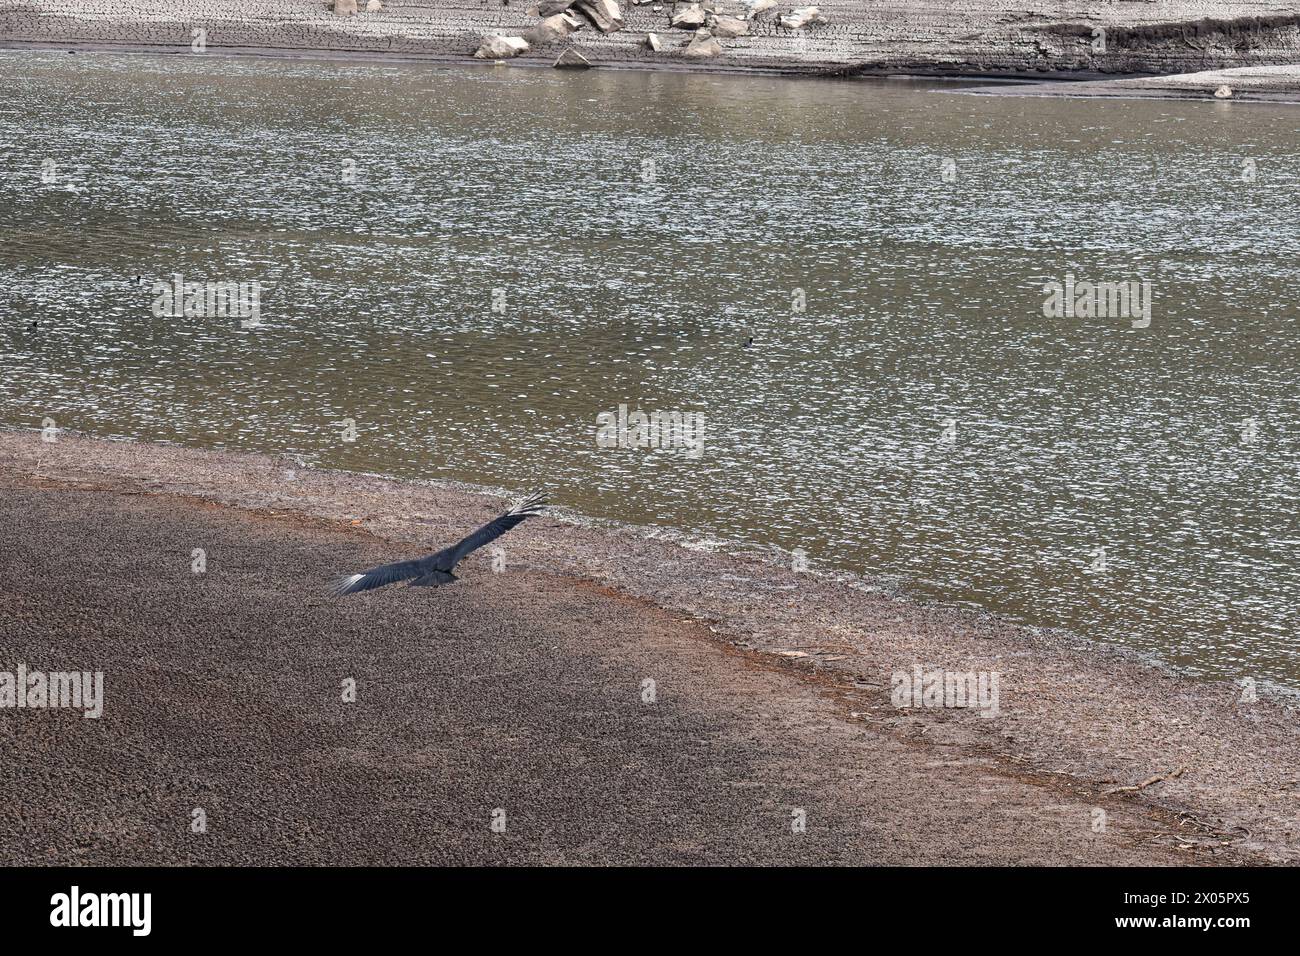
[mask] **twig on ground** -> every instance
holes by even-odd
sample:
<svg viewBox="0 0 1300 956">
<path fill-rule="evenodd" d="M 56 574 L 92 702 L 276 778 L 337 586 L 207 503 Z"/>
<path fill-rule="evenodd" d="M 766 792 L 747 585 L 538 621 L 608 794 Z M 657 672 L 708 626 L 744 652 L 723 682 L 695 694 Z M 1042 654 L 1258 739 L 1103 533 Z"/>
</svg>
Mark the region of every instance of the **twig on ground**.
<svg viewBox="0 0 1300 956">
<path fill-rule="evenodd" d="M 1156 783 L 1176 778 L 1185 773 L 1186 767 L 1181 767 L 1176 770 L 1167 773 L 1154 775 L 1135 785 L 1118 787 L 1106 790 L 1105 794 L 1110 795 L 1126 792 L 1137 792 Z"/>
</svg>

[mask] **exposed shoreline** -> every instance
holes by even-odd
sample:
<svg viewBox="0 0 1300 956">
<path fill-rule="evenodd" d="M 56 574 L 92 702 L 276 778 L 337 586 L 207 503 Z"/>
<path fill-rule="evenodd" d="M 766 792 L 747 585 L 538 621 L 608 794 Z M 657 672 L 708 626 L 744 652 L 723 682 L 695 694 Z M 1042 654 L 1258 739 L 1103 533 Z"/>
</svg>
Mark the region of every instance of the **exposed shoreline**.
<svg viewBox="0 0 1300 956">
<path fill-rule="evenodd" d="M 999 839 L 997 821 L 1015 802 L 1025 846 L 980 845 L 979 859 L 1061 862 L 1294 862 L 1300 858 L 1294 791 L 1300 784 L 1300 742 L 1294 700 L 1268 697 L 1246 703 L 1236 685 L 1193 681 L 1112 650 L 958 609 L 922 606 L 851 580 L 797 573 L 752 556 L 695 551 L 627 529 L 547 521 L 507 540 L 510 574 L 498 579 L 547 620 L 545 607 L 582 596 L 587 610 L 570 616 L 594 661 L 649 654 L 664 668 L 683 666 L 714 675 L 698 704 L 707 714 L 735 680 L 775 680 L 762 706 L 801 724 L 810 719 L 853 753 L 819 754 L 815 764 L 864 761 L 899 745 L 888 786 L 907 794 L 908 807 L 883 806 L 872 826 L 907 827 L 909 815 L 948 814 L 985 786 L 993 803 L 962 812 L 985 814 L 986 842 Z M 320 530 L 319 580 L 350 567 L 343 541 L 397 555 L 428 549 L 492 514 L 498 501 L 448 486 L 318 470 L 271 457 L 61 435 L 55 444 L 42 443 L 38 433 L 0 429 L 0 483 L 40 509 L 83 499 L 143 506 L 182 522 L 204 501 L 228 509 L 273 544 L 290 517 Z M 993 720 L 964 709 L 896 708 L 891 700 L 891 674 L 916 667 L 1000 673 L 1000 713 Z M 478 554 L 463 567 L 462 582 L 429 598 L 418 589 L 384 592 L 347 607 L 352 615 L 465 601 L 471 608 L 487 594 L 490 557 Z M 879 805 L 883 784 L 864 766 L 836 799 Z M 657 621 L 673 650 L 623 635 L 620 612 L 631 622 Z M 9 567 L 21 603 L 31 600 L 21 582 L 46 579 L 41 568 Z M 1104 840 L 1090 829 L 1090 814 L 1104 807 L 1112 830 Z M 956 830 L 937 834 L 939 842 L 981 839 Z M 381 674 L 392 670 L 380 643 L 375 665 Z M 240 590 L 232 584 L 231 616 L 242 612 Z M 39 634 L 45 614 L 34 608 L 29 619 Z M 303 581 L 304 593 L 317 594 L 320 581 Z M 18 535 L 28 554 L 43 547 Z M 886 856 L 876 862 L 908 862 L 906 855 Z M 59 561 L 74 566 L 79 559 L 60 552 Z M 1074 851 L 1054 841 L 1079 839 Z M 939 830 L 963 825 L 931 820 Z M 321 613 L 336 613 L 322 597 Z M 116 560 L 145 560 L 129 552 Z"/>
<path fill-rule="evenodd" d="M 579 16 L 580 29 L 564 38 L 540 40 L 510 63 L 550 66 L 563 50 L 574 49 L 598 68 L 837 76 L 905 74 L 971 78 L 1072 79 L 1174 75 L 1196 71 L 1300 65 L 1300 10 L 1287 0 L 1247 3 L 1174 0 L 1158 5 L 1129 2 L 1082 12 L 1075 6 L 1052 0 L 1003 5 L 993 0 L 934 6 L 900 6 L 880 0 L 822 0 L 817 5 L 826 19 L 795 30 L 782 27 L 775 18 L 799 4 L 782 3 L 750 18 L 745 36 L 723 35 L 720 55 L 698 58 L 683 55 L 692 31 L 671 27 L 669 18 L 686 4 L 619 0 L 622 26 L 603 33 L 592 19 Z M 476 62 L 472 56 L 483 36 L 520 36 L 540 24 L 537 4 L 521 0 L 510 6 L 500 2 L 391 0 L 379 11 L 336 17 L 322 0 L 213 0 L 197 5 L 143 0 L 126 8 L 110 0 L 29 0 L 0 6 L 0 48 L 189 53 L 196 29 L 202 29 L 205 52 L 258 56 L 319 56 L 457 63 Z M 719 15 L 747 16 L 739 0 L 709 0 Z M 657 52 L 646 47 L 647 34 L 656 33 L 663 43 Z"/>
<path fill-rule="evenodd" d="M 954 84 L 954 88 L 939 91 L 972 95 L 1094 99 L 1148 99 L 1300 105 L 1300 64 L 1213 70 L 1171 75 L 1128 75 L 1109 77 L 1094 70 L 1060 71 L 1047 77 L 1015 72 L 999 73 L 971 72 L 961 69 L 883 67 L 856 67 L 849 75 L 840 71 L 808 70 L 796 64 L 742 67 L 719 63 L 700 66 L 677 60 L 654 64 L 639 61 L 600 63 L 599 68 L 632 71 L 679 73 L 707 72 L 719 75 L 781 76 L 790 79 L 837 80 L 850 79 L 883 80 L 898 79 Z M 503 65 L 451 55 L 386 53 L 367 51 L 249 47 L 232 46 L 211 50 L 206 56 L 363 63 L 426 63 L 442 68 L 469 68 L 494 69 Z M 0 36 L 0 52 L 79 53 L 152 56 L 190 56 L 186 49 L 169 49 L 129 44 L 7 41 Z M 550 68 L 548 63 L 533 61 L 506 61 L 505 66 L 532 69 Z M 1226 84 L 1232 93 L 1227 99 L 1216 98 L 1215 91 Z"/>
</svg>

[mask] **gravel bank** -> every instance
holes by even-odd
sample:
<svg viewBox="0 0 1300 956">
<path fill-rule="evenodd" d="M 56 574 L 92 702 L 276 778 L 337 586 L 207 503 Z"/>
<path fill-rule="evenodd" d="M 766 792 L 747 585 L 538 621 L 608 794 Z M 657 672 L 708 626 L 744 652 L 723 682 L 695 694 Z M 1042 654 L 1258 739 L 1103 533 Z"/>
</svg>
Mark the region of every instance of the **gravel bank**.
<svg viewBox="0 0 1300 956">
<path fill-rule="evenodd" d="M 496 575 L 485 552 L 466 560 L 460 582 L 444 589 L 390 589 L 336 602 L 322 588 L 334 575 L 444 544 L 497 511 L 500 501 L 468 490 L 305 468 L 284 459 L 63 436 L 50 445 L 33 432 L 0 431 L 0 568 L 7 596 L 0 669 L 103 669 L 106 713 L 97 721 L 66 711 L 0 711 L 0 736 L 21 759 L 1 765 L 0 858 L 3 862 L 344 863 L 592 862 L 1065 863 L 1295 862 L 1300 746 L 1293 709 L 1284 701 L 1243 702 L 1240 687 L 1191 682 L 1103 649 L 961 611 L 912 605 L 858 583 L 795 572 L 755 558 L 692 550 L 629 530 L 547 519 L 527 523 L 505 539 L 505 572 Z M 957 708 L 895 708 L 891 675 L 918 667 L 999 673 L 998 716 Z M 193 808 L 205 808 L 208 833 L 190 833 Z M 357 702 L 340 701 L 344 679 L 357 680 Z M 205 550 L 206 573 L 192 573 L 192 549 Z M 506 811 L 506 833 L 489 829 L 495 809 Z M 808 832 L 790 831 L 800 809 Z"/>
</svg>

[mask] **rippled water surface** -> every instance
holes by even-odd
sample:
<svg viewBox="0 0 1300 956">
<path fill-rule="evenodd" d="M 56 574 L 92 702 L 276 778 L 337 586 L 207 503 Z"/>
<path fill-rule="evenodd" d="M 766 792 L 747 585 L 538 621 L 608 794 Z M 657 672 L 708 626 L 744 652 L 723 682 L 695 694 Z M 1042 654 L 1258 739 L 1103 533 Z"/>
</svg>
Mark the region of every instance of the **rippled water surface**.
<svg viewBox="0 0 1300 956">
<path fill-rule="evenodd" d="M 1198 674 L 1300 683 L 1297 481 L 1296 273 L 1300 257 L 1298 110 L 1258 104 L 979 98 L 917 84 L 309 62 L 18 53 L 0 56 L 0 421 L 210 446 L 300 454 L 322 465 L 503 486 L 551 485 L 561 503 L 601 516 L 768 548 L 803 549 L 813 567 L 857 570 L 920 597 L 963 603 L 1157 654 Z M 619 406 L 704 413 L 703 456 L 596 447 L 596 415 Z M 1044 282 L 1078 279 L 1153 281 L 1152 324 L 1138 329 L 1126 318 L 1044 318 Z M 188 281 L 261 281 L 261 327 L 223 317 L 155 318 L 153 282 L 179 273 Z"/>
</svg>

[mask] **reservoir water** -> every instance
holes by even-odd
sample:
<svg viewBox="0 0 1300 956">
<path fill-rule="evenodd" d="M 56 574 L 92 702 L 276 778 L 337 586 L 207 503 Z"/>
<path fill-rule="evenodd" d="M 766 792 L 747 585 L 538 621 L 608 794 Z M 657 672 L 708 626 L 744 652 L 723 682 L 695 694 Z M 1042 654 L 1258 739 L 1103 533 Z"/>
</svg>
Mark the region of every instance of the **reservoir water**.
<svg viewBox="0 0 1300 956">
<path fill-rule="evenodd" d="M 300 455 L 318 465 L 521 489 L 545 485 L 559 502 L 586 514 L 779 553 L 799 550 L 813 569 L 853 571 L 916 598 L 962 604 L 1153 654 L 1198 675 L 1300 685 L 1297 346 L 1300 168 L 1294 107 L 1234 103 L 990 97 L 922 81 L 857 81 L 231 58 L 13 53 L 0 55 L 0 423 L 205 446 Z M 620 408 L 703 415 L 700 452 L 599 446 L 597 419 Z M 258 314 L 159 315 L 159 289 L 175 282 L 255 287 Z M 1050 308 L 1052 282 L 1145 286 L 1149 310 Z"/>
</svg>

